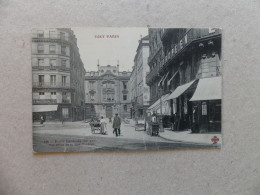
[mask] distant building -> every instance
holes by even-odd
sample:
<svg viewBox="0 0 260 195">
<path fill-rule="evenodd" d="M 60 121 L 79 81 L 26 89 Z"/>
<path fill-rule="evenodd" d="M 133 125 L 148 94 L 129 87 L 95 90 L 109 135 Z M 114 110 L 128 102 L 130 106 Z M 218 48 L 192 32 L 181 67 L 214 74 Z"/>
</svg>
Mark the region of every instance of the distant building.
<svg viewBox="0 0 260 195">
<path fill-rule="evenodd" d="M 72 30 L 65 28 L 52 28 L 48 29 L 34 29 L 32 35 L 32 62 L 33 96 L 33 119 L 38 121 L 42 115 L 47 120 L 65 120 L 72 121 L 84 119 L 84 81 L 85 69 L 80 57 L 79 50 L 77 46 L 77 40 Z"/>
<path fill-rule="evenodd" d="M 165 124 L 169 124 L 175 120 L 175 125 L 174 130 L 190 129 L 194 132 L 217 132 L 221 130 L 221 30 L 212 28 L 196 29 L 187 29 L 183 28 L 175 29 L 149 28 L 149 35 L 150 53 L 148 63 L 150 67 L 150 71 L 146 78 L 146 83 L 150 86 L 151 100 L 151 104 L 148 111 L 163 115 Z M 162 105 L 160 102 L 160 97 L 162 101 Z"/>
<path fill-rule="evenodd" d="M 106 66 L 100 66 L 98 63 L 98 71 L 93 71 L 87 72 L 85 76 L 85 91 L 86 113 L 86 117 L 89 118 L 93 116 L 101 116 L 109 118 L 114 116 L 115 113 L 118 113 L 120 117 L 125 118 L 130 117 L 130 107 L 131 107 L 129 86 L 130 72 L 125 71 L 119 72 L 119 65 L 115 66 L 108 65 Z"/>
<path fill-rule="evenodd" d="M 140 119 L 144 118 L 146 110 L 150 103 L 150 92 L 149 88 L 146 83 L 146 76 L 150 69 L 148 65 L 149 49 L 149 36 L 145 36 L 139 40 L 139 43 L 134 60 L 134 64 L 132 72 L 130 78 L 131 104 L 132 102 L 131 114 L 132 118 Z"/>
</svg>

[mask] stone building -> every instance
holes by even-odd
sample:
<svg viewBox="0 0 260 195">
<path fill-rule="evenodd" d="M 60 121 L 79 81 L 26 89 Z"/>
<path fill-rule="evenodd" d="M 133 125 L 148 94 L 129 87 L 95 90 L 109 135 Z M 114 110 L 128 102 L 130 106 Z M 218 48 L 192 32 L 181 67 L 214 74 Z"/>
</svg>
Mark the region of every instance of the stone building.
<svg viewBox="0 0 260 195">
<path fill-rule="evenodd" d="M 41 115 L 47 120 L 65 120 L 69 121 L 82 120 L 84 119 L 84 81 L 85 69 L 80 57 L 79 50 L 77 46 L 77 40 L 72 30 L 65 28 L 46 28 L 44 29 L 34 29 L 32 33 L 32 59 L 33 109 L 33 119 L 38 121 Z"/>
<path fill-rule="evenodd" d="M 139 40 L 139 43 L 134 60 L 134 63 L 133 70 L 130 77 L 130 82 L 131 100 L 132 104 L 131 113 L 132 118 L 139 119 L 143 119 L 145 115 L 146 109 L 149 106 L 150 102 L 150 92 L 149 88 L 146 83 L 146 75 L 149 71 L 148 61 L 149 51 L 149 36 L 145 36 Z"/>
<path fill-rule="evenodd" d="M 221 30 L 212 28 L 198 29 L 155 29 L 151 28 L 149 32 L 150 52 L 148 65 L 149 64 L 151 70 L 146 79 L 147 83 L 150 87 L 152 104 L 149 108 L 149 112 L 156 112 L 165 116 L 165 124 L 169 124 L 175 120 L 175 125 L 174 130 L 190 129 L 194 132 L 218 132 L 221 128 Z M 158 106 L 160 97 L 162 103 Z"/>
<path fill-rule="evenodd" d="M 123 71 L 119 71 L 119 65 L 115 66 L 108 65 L 106 66 L 101 66 L 97 64 L 98 70 L 94 71 L 86 72 L 85 79 L 85 91 L 86 113 L 86 118 L 89 118 L 93 116 L 101 116 L 109 118 L 114 116 L 115 113 L 118 113 L 120 117 L 125 118 L 130 117 L 130 106 L 131 108 L 129 85 L 129 81 L 131 72 Z"/>
</svg>

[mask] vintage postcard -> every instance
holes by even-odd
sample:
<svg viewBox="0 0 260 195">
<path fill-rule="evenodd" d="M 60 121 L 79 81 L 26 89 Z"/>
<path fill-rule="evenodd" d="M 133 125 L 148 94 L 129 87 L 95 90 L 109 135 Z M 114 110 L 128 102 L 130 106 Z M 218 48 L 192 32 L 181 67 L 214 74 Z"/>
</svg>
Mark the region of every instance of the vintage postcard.
<svg viewBox="0 0 260 195">
<path fill-rule="evenodd" d="M 96 28 L 41 28 L 32 30 L 32 95 L 33 129 L 33 152 L 71 152 L 94 151 L 137 150 L 153 150 L 203 148 L 220 148 L 222 143 L 221 130 L 222 71 L 221 58 L 221 50 L 222 32 L 219 28 L 117 28 L 100 27 Z"/>
</svg>

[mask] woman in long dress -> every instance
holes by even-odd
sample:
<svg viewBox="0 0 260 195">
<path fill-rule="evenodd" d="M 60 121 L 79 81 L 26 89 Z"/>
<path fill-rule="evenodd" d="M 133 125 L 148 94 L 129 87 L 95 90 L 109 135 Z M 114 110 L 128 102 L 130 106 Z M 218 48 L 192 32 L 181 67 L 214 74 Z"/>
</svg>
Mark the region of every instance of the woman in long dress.
<svg viewBox="0 0 260 195">
<path fill-rule="evenodd" d="M 106 123 L 102 115 L 100 120 L 101 126 L 101 134 L 105 134 L 105 127 Z"/>
</svg>

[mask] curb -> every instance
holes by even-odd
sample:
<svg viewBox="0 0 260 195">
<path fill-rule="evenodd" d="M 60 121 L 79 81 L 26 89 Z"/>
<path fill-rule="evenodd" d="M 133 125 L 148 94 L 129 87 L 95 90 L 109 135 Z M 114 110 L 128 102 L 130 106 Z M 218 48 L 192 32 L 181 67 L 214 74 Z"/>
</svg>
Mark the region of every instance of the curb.
<svg viewBox="0 0 260 195">
<path fill-rule="evenodd" d="M 195 142 L 188 142 L 181 140 L 176 140 L 167 138 L 160 135 L 160 132 L 158 136 L 159 137 L 160 137 L 168 141 L 181 142 L 182 143 L 189 144 L 204 145 L 210 145 L 215 146 L 212 144 L 207 143 L 203 143 L 199 142 L 201 143 Z M 216 144 L 216 146 L 218 145 L 220 144 Z"/>
</svg>

